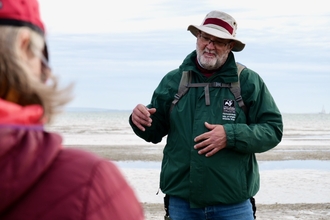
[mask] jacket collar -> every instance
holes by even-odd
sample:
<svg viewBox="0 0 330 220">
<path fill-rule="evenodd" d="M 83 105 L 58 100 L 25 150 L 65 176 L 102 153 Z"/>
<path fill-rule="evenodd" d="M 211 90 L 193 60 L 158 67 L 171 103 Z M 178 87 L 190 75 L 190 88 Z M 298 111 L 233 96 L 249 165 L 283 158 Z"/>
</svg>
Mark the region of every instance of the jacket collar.
<svg viewBox="0 0 330 220">
<path fill-rule="evenodd" d="M 237 70 L 237 68 L 234 55 L 232 52 L 230 52 L 226 61 L 221 68 L 218 69 L 213 76 L 210 77 L 210 80 L 215 81 L 227 83 L 235 82 L 238 81 Z M 194 51 L 188 55 L 183 62 L 179 68 L 183 71 L 192 71 L 202 75 L 202 74 L 196 65 L 195 61 L 197 57 L 197 55 L 196 51 Z"/>
<path fill-rule="evenodd" d="M 43 110 L 41 106 L 39 105 L 20 106 L 20 105 L 1 99 L 0 100 L 0 124 L 32 125 L 39 125 L 43 124 L 42 118 L 43 114 Z"/>
</svg>

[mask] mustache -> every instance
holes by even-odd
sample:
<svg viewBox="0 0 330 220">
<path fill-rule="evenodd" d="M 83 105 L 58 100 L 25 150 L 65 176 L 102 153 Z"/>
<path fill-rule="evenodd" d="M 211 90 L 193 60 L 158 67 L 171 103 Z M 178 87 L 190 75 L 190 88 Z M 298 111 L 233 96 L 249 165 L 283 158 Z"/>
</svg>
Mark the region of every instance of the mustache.
<svg viewBox="0 0 330 220">
<path fill-rule="evenodd" d="M 209 53 L 213 54 L 217 56 L 217 54 L 214 50 L 210 50 L 206 48 L 201 52 L 205 53 Z"/>
</svg>

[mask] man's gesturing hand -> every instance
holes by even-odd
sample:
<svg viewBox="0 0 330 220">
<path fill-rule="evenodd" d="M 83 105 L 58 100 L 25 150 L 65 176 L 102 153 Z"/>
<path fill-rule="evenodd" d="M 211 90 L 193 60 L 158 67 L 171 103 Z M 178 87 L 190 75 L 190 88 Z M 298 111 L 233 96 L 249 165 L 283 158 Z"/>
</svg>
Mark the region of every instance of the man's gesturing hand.
<svg viewBox="0 0 330 220">
<path fill-rule="evenodd" d="M 139 104 L 133 109 L 132 116 L 132 120 L 135 125 L 142 131 L 145 131 L 145 127 L 150 127 L 152 122 L 152 119 L 149 117 L 156 112 L 156 109 L 154 108 L 149 109 L 145 106 L 141 104 Z"/>
<path fill-rule="evenodd" d="M 199 150 L 198 153 L 201 154 L 205 154 L 206 158 L 213 155 L 222 149 L 225 148 L 226 144 L 226 134 L 222 125 L 216 125 L 205 122 L 205 125 L 208 130 L 209 128 L 209 131 L 202 134 L 196 137 L 194 140 L 197 144 L 193 147 L 198 150 Z"/>
</svg>

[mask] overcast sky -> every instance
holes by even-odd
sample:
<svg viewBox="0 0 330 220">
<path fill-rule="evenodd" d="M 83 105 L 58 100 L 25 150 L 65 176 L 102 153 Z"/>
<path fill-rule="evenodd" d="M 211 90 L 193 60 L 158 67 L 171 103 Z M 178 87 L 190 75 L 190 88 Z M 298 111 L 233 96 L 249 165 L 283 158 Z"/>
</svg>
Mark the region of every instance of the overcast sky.
<svg viewBox="0 0 330 220">
<path fill-rule="evenodd" d="M 213 9 L 230 13 L 236 20 L 238 24 L 237 38 L 246 43 L 245 50 L 234 53 L 237 60 L 258 73 L 264 80 L 283 113 L 318 113 L 324 108 L 328 114 L 330 110 L 330 9 L 326 5 L 326 1 L 316 0 L 306 2 L 285 0 L 271 1 L 244 1 L 178 0 L 123 0 L 119 1 L 107 0 L 58 0 L 54 1 L 39 0 L 43 20 L 46 26 L 52 66 L 55 74 L 59 76 L 61 85 L 65 86 L 71 82 L 75 83 L 74 93 L 75 99 L 67 106 L 72 107 L 101 108 L 106 109 L 131 110 L 139 103 L 148 104 L 154 90 L 163 76 L 168 72 L 178 67 L 186 56 L 195 49 L 196 38 L 186 28 L 191 24 L 200 25 L 206 14 Z"/>
</svg>

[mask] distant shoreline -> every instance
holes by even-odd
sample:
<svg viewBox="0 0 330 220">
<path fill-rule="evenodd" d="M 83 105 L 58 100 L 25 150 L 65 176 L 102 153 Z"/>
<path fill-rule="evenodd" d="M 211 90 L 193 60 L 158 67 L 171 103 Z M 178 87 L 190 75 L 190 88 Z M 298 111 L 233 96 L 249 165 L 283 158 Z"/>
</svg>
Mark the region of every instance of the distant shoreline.
<svg viewBox="0 0 330 220">
<path fill-rule="evenodd" d="M 64 112 L 129 112 L 132 110 L 127 110 L 111 109 L 95 108 L 66 108 L 65 107 Z"/>
<path fill-rule="evenodd" d="M 64 109 L 64 112 L 130 112 L 133 110 L 131 109 L 115 109 L 99 108 L 81 107 L 68 107 Z M 330 113 L 322 112 L 314 112 L 298 113 L 282 112 L 283 115 L 319 115 L 319 114 L 324 115 L 330 115 Z"/>
</svg>

